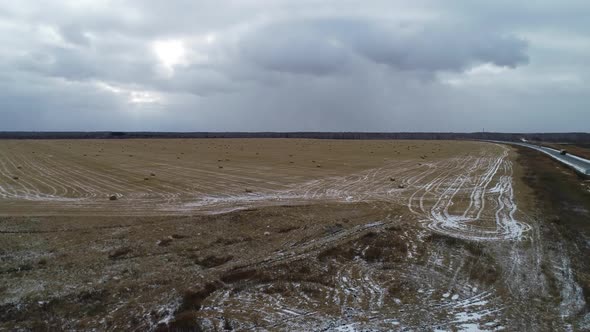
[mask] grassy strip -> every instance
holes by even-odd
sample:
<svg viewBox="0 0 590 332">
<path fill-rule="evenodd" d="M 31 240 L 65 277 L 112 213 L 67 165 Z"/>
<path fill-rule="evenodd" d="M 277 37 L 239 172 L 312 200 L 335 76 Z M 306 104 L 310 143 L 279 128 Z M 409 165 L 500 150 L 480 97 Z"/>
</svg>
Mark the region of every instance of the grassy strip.
<svg viewBox="0 0 590 332">
<path fill-rule="evenodd" d="M 590 258 L 590 193 L 587 181 L 570 169 L 540 152 L 531 149 L 518 147 L 519 156 L 517 161 L 521 164 L 524 170 L 523 180 L 533 191 L 544 220 L 543 228 L 543 235 L 545 239 L 555 243 L 562 243 L 567 250 L 571 259 L 572 267 L 575 272 L 575 278 L 583 289 L 586 302 L 590 303 Z"/>
</svg>

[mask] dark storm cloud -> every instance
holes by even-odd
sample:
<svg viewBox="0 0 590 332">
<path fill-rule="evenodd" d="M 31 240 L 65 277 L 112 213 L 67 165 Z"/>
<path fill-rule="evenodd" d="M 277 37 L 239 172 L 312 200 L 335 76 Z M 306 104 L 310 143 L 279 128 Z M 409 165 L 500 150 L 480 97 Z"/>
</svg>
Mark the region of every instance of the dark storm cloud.
<svg viewBox="0 0 590 332">
<path fill-rule="evenodd" d="M 586 95 L 590 70 L 586 60 L 590 52 L 587 17 L 590 13 L 587 1 L 573 0 L 566 5 L 555 1 L 516 3 L 505 0 L 484 3 L 468 1 L 451 2 L 378 0 L 359 2 L 350 0 L 202 1 L 177 0 L 77 1 L 62 0 L 49 2 L 25 1 L 0 3 L 0 130 L 111 130 L 379 130 L 383 131 L 442 130 L 480 130 L 483 122 L 488 130 L 534 131 L 589 130 L 590 114 Z"/>
<path fill-rule="evenodd" d="M 510 36 L 504 36 L 484 31 L 473 30 L 468 27 L 447 27 L 435 26 L 420 27 L 417 32 L 396 35 L 395 32 L 382 29 L 371 29 L 371 32 L 355 41 L 356 46 L 360 53 L 377 62 L 383 63 L 400 69 L 436 71 L 443 70 L 460 71 L 479 63 L 490 63 L 500 66 L 515 67 L 529 62 L 526 52 L 527 45 L 524 40 Z"/>
<path fill-rule="evenodd" d="M 402 23 L 344 19 L 318 19 L 289 22 L 280 22 L 266 25 L 247 36 L 241 41 L 243 54 L 253 62 L 267 69 L 297 73 L 326 74 L 341 71 L 353 55 L 361 56 L 371 61 L 388 65 L 401 70 L 411 70 L 432 72 L 441 70 L 460 71 L 479 63 L 490 63 L 500 66 L 514 67 L 528 63 L 527 43 L 519 38 L 471 28 L 466 26 L 447 26 L 439 24 L 414 25 Z"/>
</svg>

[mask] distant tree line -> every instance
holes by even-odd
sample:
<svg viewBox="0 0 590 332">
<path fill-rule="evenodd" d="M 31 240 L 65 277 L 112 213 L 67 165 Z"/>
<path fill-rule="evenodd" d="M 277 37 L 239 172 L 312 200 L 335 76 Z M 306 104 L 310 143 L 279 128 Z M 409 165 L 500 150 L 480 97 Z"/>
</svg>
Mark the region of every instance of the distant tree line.
<svg viewBox="0 0 590 332">
<path fill-rule="evenodd" d="M 365 140 L 382 139 L 380 140 L 395 139 L 446 140 L 486 140 L 519 141 L 523 138 L 530 141 L 579 143 L 590 142 L 590 133 L 496 133 L 492 132 L 458 133 L 410 132 L 295 132 L 109 132 L 0 132 L 0 139 L 123 139 L 146 138 L 295 138 L 318 139 L 344 139 Z"/>
</svg>

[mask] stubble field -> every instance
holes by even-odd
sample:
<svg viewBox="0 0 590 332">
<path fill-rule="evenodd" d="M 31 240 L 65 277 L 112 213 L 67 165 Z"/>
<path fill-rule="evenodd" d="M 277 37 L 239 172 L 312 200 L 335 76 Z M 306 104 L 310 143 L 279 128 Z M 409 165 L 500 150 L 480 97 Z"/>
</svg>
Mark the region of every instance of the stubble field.
<svg viewBox="0 0 590 332">
<path fill-rule="evenodd" d="M 508 146 L 480 142 L 452 141 L 348 141 L 277 139 L 223 139 L 171 140 L 74 140 L 0 141 L 0 328 L 46 329 L 155 330 L 420 330 L 563 330 L 584 328 L 590 321 L 583 291 L 566 250 L 554 250 L 561 242 L 544 238 L 542 204 L 522 178 L 526 172 L 517 161 L 518 153 Z"/>
</svg>

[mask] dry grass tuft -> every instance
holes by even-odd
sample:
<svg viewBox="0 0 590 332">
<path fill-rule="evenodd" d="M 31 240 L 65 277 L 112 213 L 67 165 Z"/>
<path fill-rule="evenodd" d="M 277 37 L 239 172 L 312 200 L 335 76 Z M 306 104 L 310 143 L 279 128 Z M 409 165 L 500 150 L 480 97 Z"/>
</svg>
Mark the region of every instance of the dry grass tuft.
<svg viewBox="0 0 590 332">
<path fill-rule="evenodd" d="M 205 330 L 202 327 L 198 316 L 198 312 L 194 310 L 188 310 L 176 314 L 174 320 L 170 321 L 168 324 L 162 323 L 157 326 L 155 330 L 157 332 L 168 332 L 172 331 L 193 332 L 200 332 Z"/>
<path fill-rule="evenodd" d="M 168 246 L 172 243 L 173 239 L 172 237 L 168 237 L 160 240 L 158 240 L 157 245 L 160 246 Z"/>
<path fill-rule="evenodd" d="M 126 255 L 132 251 L 131 248 L 127 247 L 123 247 L 114 250 L 110 252 L 109 253 L 108 257 L 111 259 L 116 260 L 114 259 L 119 259 Z"/>
<path fill-rule="evenodd" d="M 181 305 L 178 311 L 180 313 L 191 310 L 197 311 L 201 309 L 203 301 L 210 295 L 214 292 L 219 289 L 223 286 L 220 282 L 216 281 L 205 284 L 202 288 L 195 290 L 188 290 L 184 293 Z"/>
<path fill-rule="evenodd" d="M 195 263 L 201 266 L 206 268 L 210 268 L 222 265 L 232 260 L 233 256 L 232 255 L 222 256 L 221 256 L 210 255 L 202 259 L 197 259 L 196 258 Z"/>
</svg>

